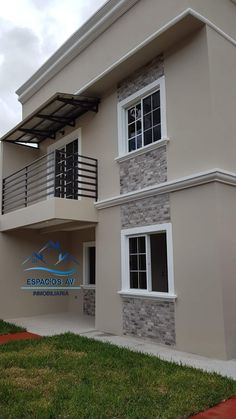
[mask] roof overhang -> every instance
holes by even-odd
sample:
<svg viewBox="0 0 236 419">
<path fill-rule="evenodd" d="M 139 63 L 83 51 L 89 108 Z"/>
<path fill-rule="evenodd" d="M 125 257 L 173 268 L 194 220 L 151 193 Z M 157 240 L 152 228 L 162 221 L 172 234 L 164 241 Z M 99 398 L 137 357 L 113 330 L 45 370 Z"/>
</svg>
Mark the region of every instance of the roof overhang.
<svg viewBox="0 0 236 419">
<path fill-rule="evenodd" d="M 76 120 L 78 118 L 88 111 L 98 112 L 99 99 L 97 98 L 61 93 L 57 93 L 28 116 L 13 129 L 6 134 L 1 139 L 1 141 L 5 141 L 13 143 L 39 143 L 48 138 L 56 139 L 56 132 L 62 132 L 65 126 L 75 126 Z"/>
<path fill-rule="evenodd" d="M 120 75 L 119 80 L 123 77 L 127 76 L 129 71 L 133 71 L 152 58 L 166 50 L 179 41 L 205 24 L 201 18 L 194 13 L 192 9 L 186 9 L 180 14 L 172 19 L 150 36 L 146 38 L 143 42 L 123 56 L 106 69 L 94 79 L 90 80 L 88 84 L 79 89 L 80 92 L 86 92 L 86 88 L 92 86 L 98 80 L 103 81 L 105 76 L 113 81 L 114 74 Z M 108 27 L 112 24 L 111 14 L 116 21 L 118 15 L 118 11 L 122 14 L 140 0 L 120 0 L 117 6 L 108 13 L 104 15 L 104 19 L 98 20 L 94 26 L 90 20 L 87 23 L 89 30 L 82 33 L 85 29 L 84 27 L 80 28 L 35 74 L 23 85 L 16 91 L 19 97 L 19 101 L 23 104 L 31 97 L 46 83 L 65 67 L 68 63 L 81 53 L 91 42 L 99 36 L 100 32 L 104 31 L 106 27 L 104 21 Z M 114 2 L 110 1 L 104 5 L 107 7 Z M 63 49 L 67 46 L 70 46 L 65 50 Z M 111 83 L 109 83 L 109 88 L 111 87 Z M 119 79 L 116 77 L 115 82 Z M 100 12 L 104 11 L 101 8 Z M 112 14 L 115 13 L 115 18 Z M 126 7 L 124 10 L 124 3 Z"/>
</svg>

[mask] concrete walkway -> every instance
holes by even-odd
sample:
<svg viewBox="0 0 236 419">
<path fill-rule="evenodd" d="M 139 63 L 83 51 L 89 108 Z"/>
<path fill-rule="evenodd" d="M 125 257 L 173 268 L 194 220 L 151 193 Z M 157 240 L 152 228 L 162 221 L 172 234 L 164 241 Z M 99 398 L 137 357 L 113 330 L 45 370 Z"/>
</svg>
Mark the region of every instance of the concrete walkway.
<svg viewBox="0 0 236 419">
<path fill-rule="evenodd" d="M 68 313 L 63 313 L 13 319 L 4 319 L 18 325 L 26 327 L 29 332 L 35 333 L 44 336 L 52 336 L 58 334 L 64 333 L 69 331 L 81 335 L 101 341 L 107 342 L 139 352 L 151 354 L 159 357 L 164 360 L 176 362 L 202 369 L 211 372 L 216 372 L 222 375 L 227 376 L 236 380 L 236 360 L 232 360 L 226 361 L 213 359 L 196 355 L 178 351 L 170 348 L 159 345 L 144 339 L 125 336 L 119 336 L 105 333 L 95 330 L 94 319 L 93 317 L 75 314 L 66 312 Z"/>
</svg>

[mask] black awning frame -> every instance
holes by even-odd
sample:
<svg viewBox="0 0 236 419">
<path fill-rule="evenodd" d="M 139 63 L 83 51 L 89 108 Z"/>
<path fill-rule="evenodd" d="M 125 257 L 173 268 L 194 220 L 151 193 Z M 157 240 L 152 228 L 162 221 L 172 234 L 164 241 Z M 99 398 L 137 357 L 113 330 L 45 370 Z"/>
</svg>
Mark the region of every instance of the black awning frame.
<svg viewBox="0 0 236 419">
<path fill-rule="evenodd" d="M 27 117 L 13 129 L 6 134 L 0 140 L 17 144 L 22 143 L 29 145 L 37 143 L 38 144 L 47 139 L 56 139 L 56 132 L 62 132 L 66 126 L 75 127 L 77 118 L 78 118 L 88 111 L 97 112 L 100 100 L 101 99 L 83 96 L 61 93 L 57 93 Z M 47 108 L 54 106 L 55 108 L 47 112 Z"/>
</svg>

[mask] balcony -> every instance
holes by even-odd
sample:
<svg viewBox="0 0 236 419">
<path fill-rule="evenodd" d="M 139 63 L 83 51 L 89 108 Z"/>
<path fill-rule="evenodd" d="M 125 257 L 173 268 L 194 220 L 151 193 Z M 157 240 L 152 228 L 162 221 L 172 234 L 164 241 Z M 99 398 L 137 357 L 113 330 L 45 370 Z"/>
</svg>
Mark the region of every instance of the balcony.
<svg viewBox="0 0 236 419">
<path fill-rule="evenodd" d="M 77 153 L 69 154 L 64 151 L 56 150 L 36 160 L 18 171 L 3 179 L 2 186 L 2 210 L 1 231 L 8 230 L 12 228 L 42 225 L 46 223 L 51 226 L 57 224 L 72 222 L 97 222 L 97 217 L 94 202 L 97 198 L 97 177 L 98 167 L 97 160 L 93 158 L 80 155 Z"/>
</svg>

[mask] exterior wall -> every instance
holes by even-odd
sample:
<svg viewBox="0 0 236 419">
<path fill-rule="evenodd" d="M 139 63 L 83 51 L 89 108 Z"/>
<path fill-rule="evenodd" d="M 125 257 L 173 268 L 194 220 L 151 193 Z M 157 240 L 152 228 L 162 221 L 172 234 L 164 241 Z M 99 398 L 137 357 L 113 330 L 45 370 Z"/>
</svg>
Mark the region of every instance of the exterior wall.
<svg viewBox="0 0 236 419">
<path fill-rule="evenodd" d="M 169 194 L 162 194 L 164 195 L 153 196 L 149 198 L 145 198 L 134 201 L 121 205 L 121 220 L 122 228 L 129 228 L 138 226 L 155 224 L 159 223 L 170 222 L 170 207 Z"/>
<path fill-rule="evenodd" d="M 99 330 L 111 333 L 123 334 L 122 319 L 122 302 L 118 292 L 121 288 L 121 267 L 120 244 L 121 227 L 120 216 L 120 211 L 119 207 L 115 207 L 99 211 L 99 221 L 96 230 L 96 306 L 95 327 Z"/>
<path fill-rule="evenodd" d="M 118 85 L 117 94 L 119 102 L 143 88 L 149 84 L 156 80 L 164 74 L 164 64 L 163 57 L 164 56 L 160 55 L 144 66 L 143 66 L 137 70 L 131 75 L 127 78 L 121 81 Z"/>
<path fill-rule="evenodd" d="M 170 345 L 175 345 L 175 304 L 172 302 L 146 299 L 137 297 L 133 298 L 129 298 L 122 296 L 123 314 L 123 333 L 125 334 L 151 338 L 160 343 Z M 153 185 L 167 181 L 167 150 L 165 144 L 163 146 L 134 157 L 133 155 L 127 160 L 120 162 L 120 190 L 121 194 L 141 189 Z M 170 202 L 168 194 L 158 196 L 154 196 L 134 201 L 121 205 L 121 224 L 122 228 L 129 228 L 166 222 L 170 222 Z M 159 56 L 147 65 L 139 69 L 127 79 L 121 82 L 118 88 L 118 101 L 123 99 L 156 80 L 164 74 L 164 64 L 163 57 Z"/>
<path fill-rule="evenodd" d="M 218 218 L 218 209 L 217 184 L 211 184 L 175 192 L 170 195 L 173 241 L 174 271 L 175 291 L 177 295 L 176 306 L 176 343 L 177 349 L 217 358 L 227 358 L 225 339 L 224 318 L 224 310 L 222 296 L 222 282 L 225 278 L 221 276 L 220 245 Z"/>
<path fill-rule="evenodd" d="M 83 292 L 83 313 L 87 315 L 94 316 L 95 316 L 95 289 L 84 289 Z"/>
<path fill-rule="evenodd" d="M 171 346 L 175 345 L 175 303 L 167 301 L 153 300 L 149 299 L 135 298 L 129 297 L 131 298 L 124 298 L 123 305 L 123 324 L 124 334 L 153 339 L 156 342 Z"/>
<path fill-rule="evenodd" d="M 236 276 L 236 266 L 235 262 L 236 246 L 235 208 L 236 202 L 235 187 L 218 184 L 216 191 L 217 196 L 218 224 L 218 238 L 219 250 L 218 254 L 219 262 L 219 272 L 221 280 L 222 297 L 224 316 L 226 355 L 228 359 L 235 359 L 236 349 L 236 337 L 235 308 L 236 282 L 235 280 Z"/>
<path fill-rule="evenodd" d="M 65 249 L 68 245 L 68 239 L 67 235 L 62 233 L 46 234 L 40 236 L 36 231 L 29 231 L 25 230 L 11 233 L 0 233 L 0 264 L 1 268 L 0 283 L 0 318 L 10 318 L 39 315 L 49 313 L 66 312 L 68 305 L 68 296 L 56 297 L 33 296 L 31 291 L 24 291 L 19 288 L 24 285 L 27 278 L 32 277 L 24 273 L 22 264 L 26 257 L 30 255 L 41 247 L 49 240 L 59 240 Z"/>
<path fill-rule="evenodd" d="M 161 147 L 143 154 L 120 163 L 120 192 L 125 193 L 136 190 L 167 181 L 167 154 L 166 146 Z"/>
</svg>

